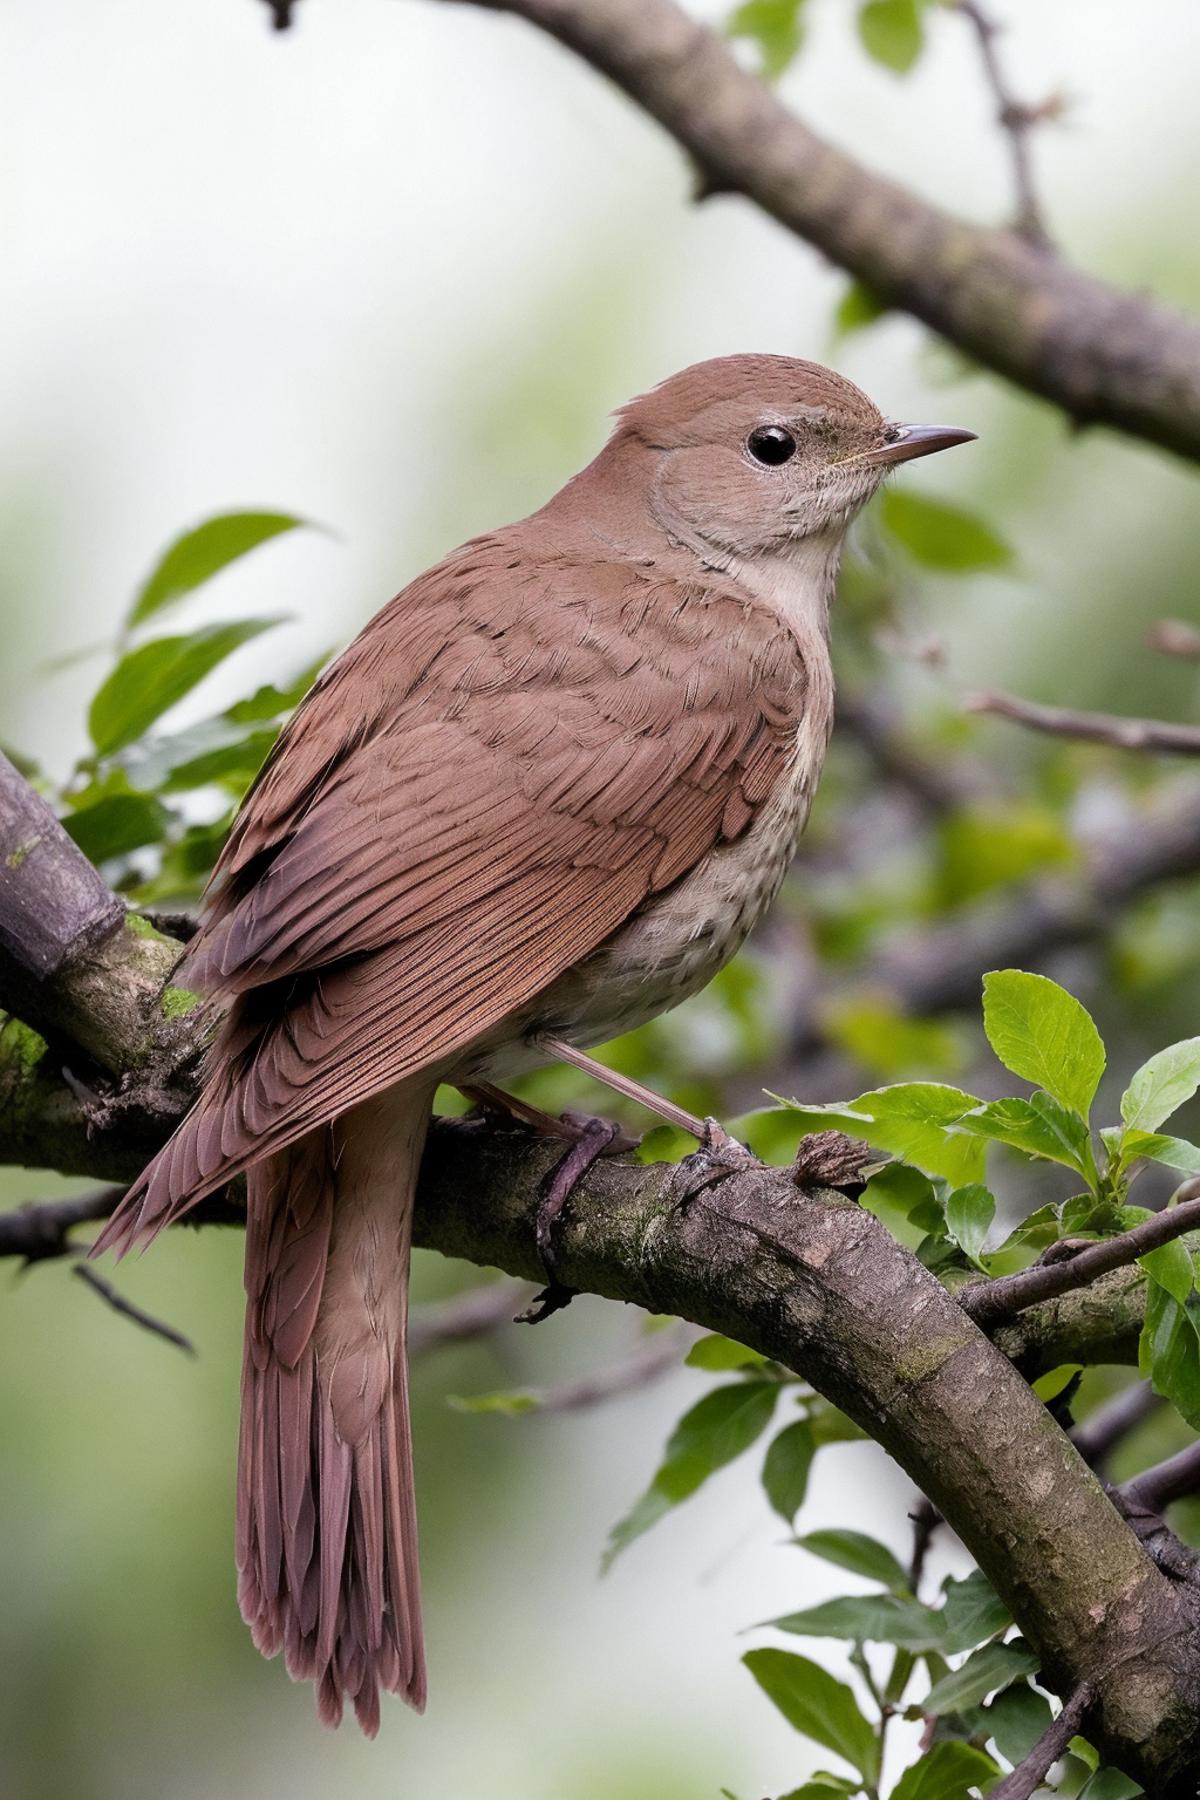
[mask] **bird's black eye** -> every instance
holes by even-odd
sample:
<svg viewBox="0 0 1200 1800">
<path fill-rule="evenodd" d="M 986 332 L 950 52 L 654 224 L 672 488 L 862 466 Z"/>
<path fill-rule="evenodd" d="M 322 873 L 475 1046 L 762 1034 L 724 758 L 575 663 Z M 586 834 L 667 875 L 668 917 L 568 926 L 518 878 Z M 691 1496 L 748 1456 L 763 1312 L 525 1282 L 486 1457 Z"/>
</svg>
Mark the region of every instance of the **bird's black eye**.
<svg viewBox="0 0 1200 1800">
<path fill-rule="evenodd" d="M 751 433 L 747 441 L 747 449 L 755 460 L 767 466 L 777 466 L 789 461 L 796 451 L 796 441 L 789 431 L 777 424 L 758 428 Z"/>
</svg>

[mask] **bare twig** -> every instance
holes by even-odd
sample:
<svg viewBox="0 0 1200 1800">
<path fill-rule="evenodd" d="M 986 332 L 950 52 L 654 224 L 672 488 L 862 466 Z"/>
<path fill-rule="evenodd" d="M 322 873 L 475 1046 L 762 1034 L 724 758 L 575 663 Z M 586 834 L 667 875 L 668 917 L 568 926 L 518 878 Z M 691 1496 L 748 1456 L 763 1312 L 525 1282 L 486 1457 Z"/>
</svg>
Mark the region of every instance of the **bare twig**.
<svg viewBox="0 0 1200 1800">
<path fill-rule="evenodd" d="M 1167 1209 L 1126 1232 L 1088 1245 L 1073 1255 L 1038 1264 L 1020 1273 L 990 1281 L 974 1282 L 958 1290 L 957 1298 L 967 1313 L 985 1330 L 1018 1312 L 1089 1284 L 1102 1275 L 1130 1264 L 1148 1252 L 1200 1226 L 1200 1199 L 1191 1199 Z"/>
<path fill-rule="evenodd" d="M 192 1342 L 173 1327 L 132 1303 L 90 1264 L 78 1261 L 71 1271 L 106 1302 L 113 1311 L 135 1323 L 141 1328 L 194 1356 L 196 1352 Z"/>
<path fill-rule="evenodd" d="M 880 776 L 911 796 L 920 811 L 937 818 L 979 794 L 981 784 L 962 761 L 933 762 L 908 745 L 885 697 L 878 694 L 843 694 L 839 697 L 836 724 L 839 733 L 852 738 Z"/>
<path fill-rule="evenodd" d="M 116 1184 L 64 1199 L 37 1202 L 0 1214 L 0 1257 L 15 1256 L 30 1264 L 76 1253 L 69 1234 L 80 1224 L 98 1222 L 110 1216 L 125 1193 L 125 1187 Z M 214 1194 L 190 1209 L 180 1222 L 184 1227 L 216 1224 L 237 1226 L 245 1224 L 244 1208 L 225 1194 Z"/>
<path fill-rule="evenodd" d="M 995 42 L 1002 29 L 978 0 L 956 0 L 957 8 L 970 23 L 978 39 L 985 76 L 997 108 L 997 120 L 1009 143 L 1017 205 L 1015 221 L 1016 229 L 1036 244 L 1048 244 L 1049 240 L 1035 188 L 1030 148 L 1030 136 L 1034 129 L 1058 111 L 1059 104 L 1056 98 L 1035 106 L 1018 100 L 1012 92 Z"/>
<path fill-rule="evenodd" d="M 1175 1501 L 1200 1491 L 1200 1440 L 1180 1452 L 1145 1471 L 1123 1485 L 1120 1492 L 1127 1510 L 1162 1515 L 1166 1508 Z"/>
<path fill-rule="evenodd" d="M 410 1353 L 414 1354 L 483 1336 L 511 1322 L 514 1308 L 527 1301 L 531 1291 L 527 1283 L 499 1280 L 468 1289 L 444 1302 L 428 1305 L 415 1312 L 410 1320 L 408 1341 Z"/>
<path fill-rule="evenodd" d="M 1070 1434 L 1080 1454 L 1091 1467 L 1101 1470 L 1120 1442 L 1166 1403 L 1147 1382 L 1133 1381 L 1112 1399 L 1075 1427 Z"/>
<path fill-rule="evenodd" d="M 1173 618 L 1165 618 L 1156 622 L 1147 635 L 1147 645 L 1165 654 L 1189 660 L 1200 660 L 1200 630 L 1188 622 Z"/>
<path fill-rule="evenodd" d="M 1085 1683 L 1076 1689 L 1022 1763 L 991 1791 L 991 1800 L 1029 1800 L 1054 1764 L 1065 1752 L 1072 1738 L 1079 1733 L 1084 1717 L 1093 1699 L 1092 1687 Z"/>
<path fill-rule="evenodd" d="M 964 695 L 964 708 L 970 712 L 1003 717 L 1045 734 L 1099 743 L 1134 751 L 1150 751 L 1192 756 L 1200 754 L 1200 727 L 1169 722 L 1127 717 L 1044 705 L 1000 692 L 981 692 Z"/>
</svg>

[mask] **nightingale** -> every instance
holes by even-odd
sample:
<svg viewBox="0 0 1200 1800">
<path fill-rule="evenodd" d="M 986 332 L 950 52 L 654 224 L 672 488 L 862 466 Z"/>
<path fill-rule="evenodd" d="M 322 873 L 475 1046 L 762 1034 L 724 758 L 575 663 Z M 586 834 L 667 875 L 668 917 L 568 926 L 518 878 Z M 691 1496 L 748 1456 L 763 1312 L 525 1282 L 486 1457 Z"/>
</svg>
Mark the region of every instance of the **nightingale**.
<svg viewBox="0 0 1200 1800">
<path fill-rule="evenodd" d="M 414 1188 L 437 1083 L 481 1091 L 559 1056 L 615 1079 L 584 1053 L 696 993 L 733 954 L 779 889 L 818 780 L 833 717 L 827 618 L 848 523 L 896 465 L 972 438 L 966 430 L 890 423 L 856 386 L 823 366 L 779 356 L 738 355 L 693 365 L 625 407 L 599 456 L 530 518 L 472 540 L 404 588 L 321 676 L 291 720 L 245 800 L 217 865 L 183 977 L 226 1009 L 196 1104 L 108 1222 L 96 1248 L 143 1245 L 205 1195 L 245 1173 L 247 1298 L 235 1541 L 241 1610 L 261 1651 L 315 1684 L 320 1719 L 338 1724 L 347 1697 L 369 1736 L 378 1730 L 381 1688 L 422 1707 L 425 1691 L 405 1341 Z M 687 1114 L 643 1094 L 666 1117 L 705 1130 Z"/>
</svg>

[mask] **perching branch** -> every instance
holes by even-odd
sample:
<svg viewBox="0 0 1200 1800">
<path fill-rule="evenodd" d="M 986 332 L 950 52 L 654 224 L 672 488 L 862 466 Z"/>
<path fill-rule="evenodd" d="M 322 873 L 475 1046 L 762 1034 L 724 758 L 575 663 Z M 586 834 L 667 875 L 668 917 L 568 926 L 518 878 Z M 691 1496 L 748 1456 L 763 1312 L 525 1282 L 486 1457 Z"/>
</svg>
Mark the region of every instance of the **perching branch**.
<svg viewBox="0 0 1200 1800">
<path fill-rule="evenodd" d="M 980 692 L 964 696 L 964 707 L 969 712 L 1003 717 L 1045 734 L 1093 742 L 1133 751 L 1149 751 L 1193 756 L 1200 755 L 1200 727 L 1164 721 L 1135 718 L 1049 706 L 999 692 Z"/>
<path fill-rule="evenodd" d="M 1064 1755 L 1072 1738 L 1078 1734 L 1092 1697 L 1090 1688 L 1085 1683 L 1073 1694 L 1021 1764 L 991 1790 L 991 1800 L 1029 1800 L 1054 1764 Z"/>
<path fill-rule="evenodd" d="M 1200 1441 L 1140 1474 L 1125 1484 L 1121 1491 L 1124 1503 L 1130 1511 L 1162 1515 L 1169 1504 L 1200 1491 Z"/>
<path fill-rule="evenodd" d="M 1049 240 L 1033 178 L 1030 137 L 1033 130 L 1059 110 L 1055 98 L 1036 106 L 1017 100 L 1010 87 L 995 43 L 1001 28 L 977 0 L 955 0 L 956 5 L 975 31 L 985 76 L 997 109 L 996 118 L 1009 143 L 1016 200 L 1015 228 L 1035 243 L 1048 244 Z"/>
<path fill-rule="evenodd" d="M 610 79 L 669 132 L 697 164 L 705 193 L 743 195 L 864 284 L 884 305 L 911 313 L 976 361 L 1059 406 L 1077 424 L 1105 424 L 1200 460 L 1200 322 L 1140 294 L 1126 293 L 1074 267 L 1053 251 L 1016 232 L 982 228 L 947 213 L 822 140 L 789 111 L 766 84 L 741 67 L 723 43 L 672 0 L 473 0 L 488 10 L 513 14 L 544 30 Z"/>
<path fill-rule="evenodd" d="M 1065 1253 L 1013 1275 L 969 1284 L 959 1290 L 958 1297 L 963 1309 L 985 1330 L 1016 1313 L 1090 1284 L 1099 1277 L 1136 1262 L 1138 1258 L 1189 1231 L 1200 1229 L 1200 1199 L 1191 1199 L 1159 1213 L 1125 1233 L 1091 1243 L 1069 1255 Z M 1065 1250 L 1061 1243 L 1054 1248 Z"/>
</svg>

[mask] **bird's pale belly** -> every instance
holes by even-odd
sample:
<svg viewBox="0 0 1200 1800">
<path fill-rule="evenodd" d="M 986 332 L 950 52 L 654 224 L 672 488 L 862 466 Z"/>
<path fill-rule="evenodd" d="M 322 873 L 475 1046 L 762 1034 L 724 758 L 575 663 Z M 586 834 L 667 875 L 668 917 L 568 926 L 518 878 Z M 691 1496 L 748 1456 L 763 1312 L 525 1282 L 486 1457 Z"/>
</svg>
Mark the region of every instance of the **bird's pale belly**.
<svg viewBox="0 0 1200 1800">
<path fill-rule="evenodd" d="M 529 1040 L 542 1031 L 586 1049 L 633 1030 L 701 990 L 732 957 L 778 893 L 808 812 L 817 771 L 798 771 L 783 793 L 766 807 L 746 837 L 716 850 L 670 890 L 648 902 L 623 928 L 536 998 L 457 1070 L 453 1079 L 509 1079 L 547 1060 Z"/>
</svg>

